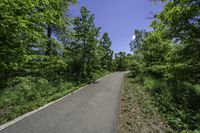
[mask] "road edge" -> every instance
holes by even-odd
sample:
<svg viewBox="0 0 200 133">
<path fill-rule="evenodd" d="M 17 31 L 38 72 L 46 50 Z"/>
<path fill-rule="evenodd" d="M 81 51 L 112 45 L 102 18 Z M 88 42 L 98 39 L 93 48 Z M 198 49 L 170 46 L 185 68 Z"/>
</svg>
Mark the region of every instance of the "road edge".
<svg viewBox="0 0 200 133">
<path fill-rule="evenodd" d="M 119 102 L 118 106 L 117 119 L 117 123 L 116 127 L 117 125 L 115 132 L 115 133 L 119 133 L 119 124 L 120 120 L 119 117 L 120 119 L 121 105 L 121 99 L 123 94 L 124 86 L 125 79 L 128 73 L 129 75 L 129 72 L 126 72 L 123 76 L 122 82 L 120 87 L 121 87 L 118 101 Z"/>
<path fill-rule="evenodd" d="M 0 131 L 20 121 L 40 111 L 50 106 L 51 105 L 52 105 L 69 96 L 76 93 L 90 85 L 92 84 L 88 84 L 84 86 L 79 88 L 79 89 L 76 90 L 56 100 L 50 102 L 34 110 L 24 114 L 24 115 L 18 117 L 13 120 L 10 121 L 2 125 L 0 125 Z M 95 82 L 102 80 L 104 78 L 109 76 L 113 74 L 113 73 L 114 72 L 110 73 L 96 80 Z"/>
</svg>

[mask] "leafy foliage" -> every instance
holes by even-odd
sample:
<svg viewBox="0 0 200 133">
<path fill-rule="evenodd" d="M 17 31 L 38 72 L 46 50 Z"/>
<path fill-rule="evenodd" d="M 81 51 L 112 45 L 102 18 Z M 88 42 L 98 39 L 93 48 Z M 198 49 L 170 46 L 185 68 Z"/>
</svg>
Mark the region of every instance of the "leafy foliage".
<svg viewBox="0 0 200 133">
<path fill-rule="evenodd" d="M 100 62 L 101 62 L 100 64 L 101 68 L 109 70 L 112 70 L 112 63 L 113 53 L 114 53 L 111 49 L 111 47 L 110 49 L 112 43 L 108 35 L 108 33 L 104 33 L 100 41 L 99 50 Z"/>
<path fill-rule="evenodd" d="M 99 35 L 100 28 L 95 27 L 94 20 L 94 15 L 89 12 L 85 7 L 82 7 L 81 10 L 81 17 L 75 17 L 73 24 L 74 24 L 74 33 L 76 37 L 78 40 L 78 42 L 75 42 L 75 45 L 78 45 L 79 51 L 76 52 L 79 54 L 80 54 L 80 62 L 81 62 L 79 70 L 80 70 L 80 78 L 83 79 L 88 77 L 88 81 L 89 80 L 93 79 L 93 72 L 95 71 L 96 59 L 96 52 L 98 40 L 96 39 L 100 36 Z"/>
<path fill-rule="evenodd" d="M 199 65 L 200 59 L 199 50 L 199 46 L 200 42 L 198 38 L 199 34 L 200 20 L 199 18 L 200 14 L 200 5 L 199 1 L 193 0 L 171 0 L 167 1 L 163 0 L 165 2 L 165 6 L 163 10 L 155 16 L 155 18 L 151 25 L 154 30 L 146 35 L 147 36 L 142 37 L 142 33 L 138 32 L 139 33 L 131 45 L 133 49 L 134 53 L 134 57 L 133 64 L 131 68 L 133 74 L 137 73 L 138 77 L 140 77 L 138 81 L 143 84 L 145 88 L 149 91 L 154 98 L 156 104 L 159 108 L 163 115 L 168 121 L 175 131 L 180 132 L 200 131 L 199 115 L 200 109 L 199 103 L 200 97 L 198 90 L 200 70 Z M 138 64 L 142 64 L 138 67 Z"/>
<path fill-rule="evenodd" d="M 127 66 L 126 53 L 121 51 L 121 52 L 115 54 L 115 58 L 114 62 L 115 70 L 118 71 L 123 71 L 127 70 L 128 67 Z"/>
<path fill-rule="evenodd" d="M 95 26 L 95 18 L 86 7 L 81 7 L 80 16 L 71 16 L 69 13 L 69 6 L 76 3 L 76 0 L 12 0 L 1 0 L 0 5 L 0 88 L 0 124 L 4 123 L 26 112 L 36 108 L 48 102 L 56 99 L 75 90 L 86 83 L 91 82 L 113 70 L 112 68 L 113 52 L 111 49 L 111 42 L 108 33 L 103 34 L 102 39 L 99 41 L 100 33 L 100 28 Z"/>
<path fill-rule="evenodd" d="M 142 48 L 142 43 L 143 43 L 145 38 L 148 34 L 149 33 L 144 30 L 135 30 L 134 33 L 134 38 L 131 40 L 130 45 L 131 51 L 136 52 L 138 51 L 136 50 L 141 50 Z"/>
</svg>

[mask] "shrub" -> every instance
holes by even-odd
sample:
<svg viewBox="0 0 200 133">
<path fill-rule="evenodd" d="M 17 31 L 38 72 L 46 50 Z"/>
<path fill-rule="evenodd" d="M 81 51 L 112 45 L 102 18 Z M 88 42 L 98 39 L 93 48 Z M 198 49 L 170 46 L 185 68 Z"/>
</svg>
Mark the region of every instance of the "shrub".
<svg viewBox="0 0 200 133">
<path fill-rule="evenodd" d="M 139 63 L 135 60 L 131 62 L 130 69 L 133 77 L 135 77 L 141 72 L 140 68 L 141 68 L 139 64 Z"/>
</svg>

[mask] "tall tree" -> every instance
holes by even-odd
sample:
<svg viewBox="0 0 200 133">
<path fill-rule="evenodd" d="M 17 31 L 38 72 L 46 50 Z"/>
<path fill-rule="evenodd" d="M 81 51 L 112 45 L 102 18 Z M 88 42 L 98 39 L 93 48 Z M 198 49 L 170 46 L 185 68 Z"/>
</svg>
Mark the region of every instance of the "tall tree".
<svg viewBox="0 0 200 133">
<path fill-rule="evenodd" d="M 144 30 L 135 30 L 134 32 L 134 36 L 133 34 L 134 38 L 133 37 L 131 41 L 130 44 L 131 51 L 136 52 L 137 50 L 141 50 L 142 42 L 143 44 L 144 40 L 148 33 Z"/>
<path fill-rule="evenodd" d="M 181 49 L 177 50 L 174 56 L 177 58 L 172 58 L 179 65 L 174 65 L 174 73 L 179 80 L 190 81 L 191 83 L 195 83 L 200 81 L 200 63 L 199 65 L 200 57 L 200 39 L 199 41 L 200 32 L 199 27 L 200 29 L 200 1 L 196 0 L 168 0 L 170 1 L 166 1 L 166 4 L 164 10 L 157 15 L 156 14 L 156 18 L 153 22 L 152 25 L 155 30 L 164 31 L 165 31 L 165 38 L 168 38 L 173 40 L 177 44 L 182 46 Z"/>
<path fill-rule="evenodd" d="M 100 44 L 99 46 L 100 52 L 99 50 L 101 57 L 100 56 L 101 67 L 104 69 L 111 70 L 112 68 L 111 64 L 112 66 L 113 51 L 111 49 L 111 45 L 112 43 L 109 37 L 107 31 L 106 34 L 105 32 L 100 40 Z"/>
<path fill-rule="evenodd" d="M 145 64 L 145 71 L 157 76 L 160 78 L 163 76 L 166 71 L 167 68 L 166 64 L 166 60 L 167 56 L 171 50 L 172 48 L 172 41 L 163 38 L 161 33 L 159 31 L 155 31 L 151 33 L 148 33 L 150 34 L 146 38 L 142 46 L 142 48 L 141 52 L 143 57 L 142 59 Z"/>
<path fill-rule="evenodd" d="M 46 27 L 48 41 L 47 42 L 46 50 L 45 54 L 48 55 L 50 55 L 53 51 L 52 52 L 53 45 L 57 45 L 54 43 L 53 42 L 52 37 L 53 33 L 54 33 L 58 30 L 65 28 L 66 23 L 65 22 L 67 18 L 65 17 L 66 11 L 67 11 L 70 4 L 72 3 L 76 3 L 78 1 L 74 0 L 50 0 L 47 2 L 42 2 L 40 3 L 42 8 L 43 13 L 45 17 L 45 22 L 44 20 Z M 43 8 L 47 8 L 48 10 L 43 9 Z"/>
<path fill-rule="evenodd" d="M 48 35 L 45 33 L 47 25 L 49 24 L 60 27 L 63 21 L 62 18 L 64 13 L 64 9 L 68 7 L 70 3 L 75 1 L 60 0 L 52 1 L 43 1 L 35 0 L 37 1 L 29 0 L 15 0 L 11 1 L 2 1 L 0 4 L 0 24 L 1 22 L 0 31 L 1 31 L 0 40 L 0 82 L 5 82 L 0 84 L 0 85 L 5 84 L 8 78 L 15 76 L 26 75 L 24 71 L 33 73 L 33 68 L 31 68 L 33 61 L 37 64 L 35 61 L 44 60 L 44 55 L 43 57 L 40 55 L 45 54 L 46 44 L 48 41 L 48 44 L 52 43 L 52 39 L 50 39 L 52 32 L 51 30 L 47 30 Z M 46 52 L 46 54 L 51 53 L 50 46 Z M 27 64 L 29 64 L 30 68 L 26 68 Z M 39 65 L 38 67 L 34 70 L 38 70 Z M 57 42 L 53 44 L 58 44 Z"/>
<path fill-rule="evenodd" d="M 81 16 L 75 17 L 73 22 L 74 26 L 74 34 L 76 37 L 77 41 L 75 45 L 79 47 L 79 51 L 80 52 L 76 53 L 81 55 L 80 65 L 81 69 L 80 77 L 81 79 L 88 78 L 90 81 L 93 77 L 93 74 L 96 63 L 96 52 L 98 41 L 99 34 L 100 28 L 96 27 L 94 21 L 94 15 L 89 13 L 91 12 L 86 9 L 88 8 L 82 7 L 80 13 L 81 11 Z"/>
</svg>

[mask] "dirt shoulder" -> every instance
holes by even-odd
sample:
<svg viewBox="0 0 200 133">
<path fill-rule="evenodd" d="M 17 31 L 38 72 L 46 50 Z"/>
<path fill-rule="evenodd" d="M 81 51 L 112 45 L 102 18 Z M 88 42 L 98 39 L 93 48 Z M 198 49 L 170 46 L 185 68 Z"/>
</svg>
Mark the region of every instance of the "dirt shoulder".
<svg viewBox="0 0 200 133">
<path fill-rule="evenodd" d="M 124 88 L 122 92 L 121 103 L 119 119 L 118 132 L 121 133 L 160 133 L 171 132 L 170 128 L 167 126 L 166 122 L 163 121 L 157 112 L 157 110 L 153 105 L 150 97 L 148 93 L 139 85 L 135 82 L 133 78 L 126 75 L 124 83 Z"/>
</svg>

